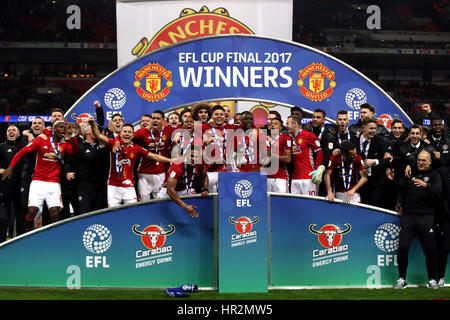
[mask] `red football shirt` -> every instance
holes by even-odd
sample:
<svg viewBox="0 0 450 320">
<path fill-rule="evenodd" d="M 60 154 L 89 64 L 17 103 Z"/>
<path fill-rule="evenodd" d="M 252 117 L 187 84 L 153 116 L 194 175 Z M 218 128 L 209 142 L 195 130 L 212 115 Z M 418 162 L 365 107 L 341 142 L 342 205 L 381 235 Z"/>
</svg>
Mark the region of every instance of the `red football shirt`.
<svg viewBox="0 0 450 320">
<path fill-rule="evenodd" d="M 60 143 L 53 142 L 55 148 L 53 148 L 50 137 L 45 140 L 40 137 L 37 137 L 14 156 L 10 164 L 13 168 L 21 158 L 25 155 L 36 151 L 36 165 L 32 176 L 32 180 L 36 180 L 60 183 L 61 163 L 61 158 L 64 158 L 65 154 L 75 154 L 76 146 L 66 142 Z M 76 143 L 75 139 L 70 142 Z M 57 157 L 59 153 L 61 157 Z"/>
<path fill-rule="evenodd" d="M 235 149 L 238 153 L 240 157 L 243 157 L 245 162 L 237 164 L 237 167 L 240 172 L 252 172 L 259 171 L 261 166 L 260 161 L 259 153 L 263 151 L 259 149 L 267 146 L 264 142 L 266 139 L 265 135 L 255 126 L 252 128 L 258 130 L 256 136 L 256 140 L 253 136 L 250 140 L 250 136 L 243 131 L 244 135 L 236 134 L 235 139 Z M 260 143 L 264 143 L 263 145 Z"/>
<path fill-rule="evenodd" d="M 146 128 L 142 128 L 138 130 L 134 133 L 134 137 L 135 141 L 139 143 L 142 147 L 151 152 L 157 154 L 170 158 L 169 154 L 171 143 L 171 138 L 173 131 L 177 129 L 169 126 L 167 126 L 161 131 L 157 132 L 153 131 L 153 138 L 151 131 Z M 139 165 L 138 170 L 139 173 L 150 174 L 159 174 L 165 172 L 166 166 L 166 162 L 160 162 L 158 163 L 152 159 L 142 158 Z"/>
<path fill-rule="evenodd" d="M 147 156 L 149 152 L 140 146 L 131 143 L 128 147 L 124 147 L 123 144 L 116 160 L 116 153 L 110 150 L 110 167 L 108 183 L 109 185 L 123 187 L 134 187 L 134 178 L 133 169 L 137 159 L 139 155 L 143 157 Z M 110 149 L 112 148 L 117 141 L 116 139 L 108 139 L 108 145 Z M 119 168 L 120 174 L 118 171 Z"/>
<path fill-rule="evenodd" d="M 342 176 L 342 155 L 335 157 L 333 154 L 330 156 L 328 169 L 332 171 L 332 181 L 334 181 L 335 187 L 335 192 L 341 192 L 345 193 L 346 191 L 344 184 L 344 180 Z M 364 163 L 362 157 L 357 153 L 353 163 L 350 181 L 350 185 L 347 190 L 349 190 L 354 187 L 357 183 L 359 179 L 360 172 L 365 170 L 363 166 Z M 350 172 L 350 163 L 344 163 L 344 169 L 345 183 L 347 186 Z"/>
<path fill-rule="evenodd" d="M 280 156 L 281 156 L 283 155 L 285 150 L 291 150 L 292 144 L 292 142 L 290 136 L 286 134 L 281 134 L 277 140 L 275 141 L 272 141 L 272 145 L 268 145 L 268 149 L 273 150 L 276 148 L 278 152 L 276 153 Z M 289 177 L 286 164 L 279 161 L 279 167 L 278 171 L 274 174 L 273 175 L 269 175 L 268 178 L 284 179 L 288 181 Z"/>
<path fill-rule="evenodd" d="M 300 130 L 292 141 L 292 158 L 294 166 L 293 175 L 292 179 L 312 179 L 308 174 L 318 168 L 318 166 L 322 164 L 323 158 L 323 154 L 320 143 L 316 136 L 311 132 L 304 130 Z M 314 162 L 314 153 L 316 158 L 315 164 Z"/>
<path fill-rule="evenodd" d="M 188 185 L 192 188 L 193 178 L 201 175 L 201 171 L 203 166 L 199 164 L 193 166 L 191 165 L 188 166 L 181 162 L 173 162 L 170 166 L 168 171 L 167 171 L 164 183 L 164 186 L 167 186 L 167 180 L 170 178 L 176 179 L 177 183 L 175 191 L 181 191 L 186 190 Z M 195 190 L 191 189 L 192 192 L 195 192 Z M 193 171 L 195 167 L 195 172 Z M 194 172 L 194 177 L 192 176 Z M 186 184 L 187 179 L 187 185 Z"/>
<path fill-rule="evenodd" d="M 202 132 L 206 141 L 204 141 L 205 147 L 206 156 L 210 156 L 214 159 L 217 157 L 221 158 L 214 162 L 216 163 L 206 164 L 208 172 L 226 172 L 227 170 L 226 156 L 227 150 L 231 145 L 227 130 L 236 130 L 239 126 L 231 124 L 226 124 L 222 127 L 218 128 L 213 127 L 210 123 L 206 123 L 202 125 Z M 222 157 L 219 155 L 216 156 L 215 152 L 217 149 L 221 150 Z M 213 143 L 218 144 L 218 148 L 212 148 L 212 146 L 208 146 Z M 208 151 L 211 150 L 211 152 Z"/>
</svg>

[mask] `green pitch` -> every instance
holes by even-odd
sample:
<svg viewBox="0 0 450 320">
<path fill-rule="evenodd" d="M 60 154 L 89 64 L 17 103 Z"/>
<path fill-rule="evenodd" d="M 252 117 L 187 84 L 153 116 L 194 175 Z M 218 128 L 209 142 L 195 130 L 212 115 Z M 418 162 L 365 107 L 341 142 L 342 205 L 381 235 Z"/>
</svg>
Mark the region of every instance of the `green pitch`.
<svg viewBox="0 0 450 320">
<path fill-rule="evenodd" d="M 129 290 L 121 289 L 117 290 L 103 289 L 82 289 L 78 290 L 35 288 L 0 289 L 0 300 L 175 300 L 179 301 L 200 300 L 431 300 L 435 299 L 446 300 L 450 300 L 450 287 L 442 288 L 438 290 L 432 290 L 425 287 L 409 288 L 402 290 L 395 290 L 390 288 L 376 289 L 333 289 L 291 290 L 271 290 L 265 294 L 253 293 L 225 294 L 214 291 L 201 291 L 194 293 L 189 293 L 190 297 L 180 298 L 170 298 L 165 296 L 165 290 L 153 290 L 137 289 Z"/>
</svg>

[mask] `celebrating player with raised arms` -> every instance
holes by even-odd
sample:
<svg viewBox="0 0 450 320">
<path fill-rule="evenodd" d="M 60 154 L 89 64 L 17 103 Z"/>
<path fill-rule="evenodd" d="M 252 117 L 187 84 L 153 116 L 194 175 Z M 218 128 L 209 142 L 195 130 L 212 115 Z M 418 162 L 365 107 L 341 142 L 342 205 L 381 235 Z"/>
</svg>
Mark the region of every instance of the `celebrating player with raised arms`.
<svg viewBox="0 0 450 320">
<path fill-rule="evenodd" d="M 30 231 L 33 227 L 37 227 L 34 223 L 35 219 L 42 212 L 44 201 L 49 209 L 51 223 L 55 222 L 59 220 L 59 212 L 62 207 L 60 177 L 62 163 L 66 153 L 74 155 L 78 147 L 75 139 L 71 139 L 69 144 L 64 139 L 66 132 L 66 125 L 64 121 L 55 121 L 52 128 L 52 135 L 48 138 L 39 136 L 18 152 L 13 158 L 9 166 L 4 172 L 2 178 L 5 179 L 11 176 L 14 167 L 24 155 L 34 152 L 37 154 L 36 163 L 29 192 L 29 198 L 28 211 L 25 218 L 25 231 Z"/>
<path fill-rule="evenodd" d="M 108 207 L 112 207 L 117 206 L 123 203 L 132 203 L 137 201 L 136 192 L 134 186 L 134 176 L 133 169 L 138 156 L 145 158 L 151 159 L 157 162 L 172 162 L 172 160 L 161 155 L 154 154 L 139 146 L 132 143 L 134 132 L 134 127 L 130 124 L 124 124 L 121 131 L 118 139 L 110 139 L 100 133 L 92 117 L 88 120 L 94 137 L 101 143 L 110 147 L 110 170 L 109 174 L 107 195 L 108 201 Z"/>
</svg>

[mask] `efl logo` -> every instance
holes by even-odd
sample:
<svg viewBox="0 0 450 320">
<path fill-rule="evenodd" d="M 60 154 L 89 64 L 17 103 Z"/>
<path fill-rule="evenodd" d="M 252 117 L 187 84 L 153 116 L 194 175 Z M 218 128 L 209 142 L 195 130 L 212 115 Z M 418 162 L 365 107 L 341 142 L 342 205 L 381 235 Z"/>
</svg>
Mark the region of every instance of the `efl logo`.
<svg viewBox="0 0 450 320">
<path fill-rule="evenodd" d="M 136 268 L 140 268 L 170 262 L 172 262 L 172 245 L 164 246 L 166 240 L 166 236 L 172 235 L 175 231 L 175 226 L 171 224 L 169 225 L 170 229 L 165 231 L 161 226 L 155 225 L 147 226 L 142 232 L 137 229 L 140 225 L 135 224 L 132 228 L 133 233 L 141 237 L 142 243 L 150 250 L 138 250 L 135 252 L 136 262 Z"/>
<path fill-rule="evenodd" d="M 397 266 L 397 255 L 393 253 L 397 251 L 399 244 L 399 240 L 400 228 L 398 225 L 391 223 L 384 223 L 377 228 L 374 235 L 374 241 L 376 246 L 382 251 L 389 254 L 382 254 L 377 256 L 377 266 L 387 266 L 391 265 Z"/>
<path fill-rule="evenodd" d="M 314 63 L 302 69 L 300 69 L 298 73 L 299 81 L 298 79 L 297 84 L 300 88 L 300 92 L 307 98 L 313 101 L 321 101 L 329 97 L 333 92 L 333 90 L 336 86 L 335 77 L 335 73 L 324 65 L 320 63 Z M 326 78 L 329 81 L 327 89 L 326 87 Z M 305 87 L 305 81 L 308 86 L 308 88 Z"/>
<path fill-rule="evenodd" d="M 166 97 L 170 93 L 170 89 L 173 85 L 171 71 L 166 69 L 162 66 L 157 63 L 150 63 L 135 72 L 135 80 L 134 85 L 139 96 L 144 99 L 150 102 L 158 101 Z M 144 85 L 145 91 L 141 86 L 141 81 L 144 80 Z M 163 79 L 167 81 L 163 84 Z"/>
<path fill-rule="evenodd" d="M 345 101 L 348 107 L 354 110 L 359 110 L 361 105 L 367 102 L 367 94 L 362 89 L 358 88 L 352 88 L 346 93 L 345 97 Z"/>
<path fill-rule="evenodd" d="M 259 217 L 255 216 L 254 217 L 254 221 L 249 218 L 245 216 L 241 217 L 236 220 L 233 220 L 234 216 L 230 216 L 232 217 L 229 217 L 229 222 L 235 225 L 236 230 L 241 234 L 244 234 L 251 231 L 253 227 L 253 224 L 255 224 L 259 221 Z"/>
<path fill-rule="evenodd" d="M 153 50 L 175 43 L 204 36 L 223 34 L 254 34 L 253 31 L 240 22 L 230 17 L 227 9 L 223 8 L 218 8 L 210 12 L 207 6 L 203 6 L 199 12 L 189 8 L 183 9 L 178 18 L 170 22 L 159 31 L 149 42 L 145 36 L 140 40 L 132 50 L 132 54 L 138 57 Z"/>
<path fill-rule="evenodd" d="M 249 198 L 253 191 L 253 187 L 251 183 L 247 180 L 244 179 L 239 181 L 235 184 L 234 190 L 236 195 L 242 199 L 236 199 L 236 206 L 239 207 L 251 207 L 251 204 L 248 198 Z"/>
<path fill-rule="evenodd" d="M 126 101 L 126 95 L 124 91 L 118 88 L 111 88 L 106 92 L 104 97 L 104 101 L 107 107 L 113 110 L 117 110 L 122 108 L 125 105 Z"/>
<path fill-rule="evenodd" d="M 101 254 L 107 251 L 110 247 L 112 243 L 112 236 L 110 230 L 106 227 L 99 224 L 95 224 L 90 226 L 84 231 L 82 239 L 84 245 L 87 250 L 94 254 Z M 99 268 L 97 267 L 110 268 L 106 261 L 106 256 L 86 256 L 86 267 L 89 268 Z"/>
</svg>

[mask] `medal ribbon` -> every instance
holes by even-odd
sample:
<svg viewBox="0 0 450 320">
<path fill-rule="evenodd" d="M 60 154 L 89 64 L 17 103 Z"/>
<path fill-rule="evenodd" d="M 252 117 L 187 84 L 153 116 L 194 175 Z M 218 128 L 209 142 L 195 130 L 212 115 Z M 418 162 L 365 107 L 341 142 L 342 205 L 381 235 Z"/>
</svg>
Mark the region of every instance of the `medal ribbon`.
<svg viewBox="0 0 450 320">
<path fill-rule="evenodd" d="M 64 162 L 61 154 L 59 150 L 59 143 L 56 144 L 56 147 L 53 140 L 53 137 L 51 137 L 50 140 L 51 145 L 56 155 L 61 162 L 62 163 L 64 164 Z"/>
<path fill-rule="evenodd" d="M 342 146 L 342 141 L 341 137 L 339 133 L 337 133 L 337 137 L 339 142 L 339 146 Z M 347 134 L 347 141 L 350 141 L 350 133 L 348 129 Z"/>
<path fill-rule="evenodd" d="M 185 146 L 185 134 L 183 134 L 181 142 L 181 153 L 183 157 L 183 159 L 185 155 L 190 148 L 188 147 L 191 146 L 193 141 L 194 141 L 195 135 L 195 133 L 194 133 L 191 138 L 188 144 L 188 145 Z M 183 148 L 187 147 L 186 148 L 186 149 Z"/>
<path fill-rule="evenodd" d="M 270 143 L 270 147 L 272 147 L 275 142 L 280 138 L 281 134 L 280 132 L 277 137 L 271 141 L 273 142 Z"/>
<path fill-rule="evenodd" d="M 245 136 L 243 136 L 242 139 L 245 149 L 245 154 L 246 152 L 249 162 L 249 163 L 254 161 L 254 157 L 253 150 L 254 150 L 252 141 L 250 137 L 249 136 L 250 148 L 252 149 L 252 153 L 251 154 L 245 140 Z"/>
<path fill-rule="evenodd" d="M 115 153 L 115 163 L 116 171 L 118 174 L 120 176 L 122 172 L 122 167 L 123 166 L 119 165 L 119 154 L 122 148 L 122 146 L 118 148 Z"/>
<path fill-rule="evenodd" d="M 196 167 L 194 164 L 192 171 L 192 173 L 190 181 L 188 179 L 188 168 L 187 164 L 184 164 L 184 171 L 186 190 L 186 194 L 195 194 L 195 192 L 193 192 L 191 193 L 192 188 L 195 175 L 196 171 Z"/>
<path fill-rule="evenodd" d="M 212 130 L 213 132 L 216 140 L 218 144 L 219 145 L 221 158 L 225 161 L 224 156 L 225 153 L 226 155 L 226 147 L 227 133 L 225 127 L 223 127 L 223 133 L 224 137 L 223 146 L 221 145 L 219 140 L 218 137 L 217 133 L 214 126 L 213 125 Z"/>
<path fill-rule="evenodd" d="M 301 148 L 297 145 L 296 140 L 297 135 L 301 133 L 302 129 L 300 129 L 296 134 L 292 140 L 297 149 L 301 152 L 302 152 Z"/>
<path fill-rule="evenodd" d="M 159 146 L 160 148 L 163 132 L 163 131 L 161 128 L 159 140 L 157 144 L 153 132 L 152 128 L 150 131 L 152 139 L 154 140 L 155 146 L 155 153 L 159 155 L 160 154 L 159 151 Z"/>
<path fill-rule="evenodd" d="M 324 125 L 320 131 L 318 138 L 319 142 L 321 138 L 325 128 L 325 127 Z"/>
<path fill-rule="evenodd" d="M 346 182 L 345 175 L 345 169 L 343 156 L 341 157 L 342 173 L 342 177 L 345 190 L 348 191 L 350 187 L 352 175 L 353 166 L 353 162 L 350 164 L 348 176 Z"/>
</svg>

